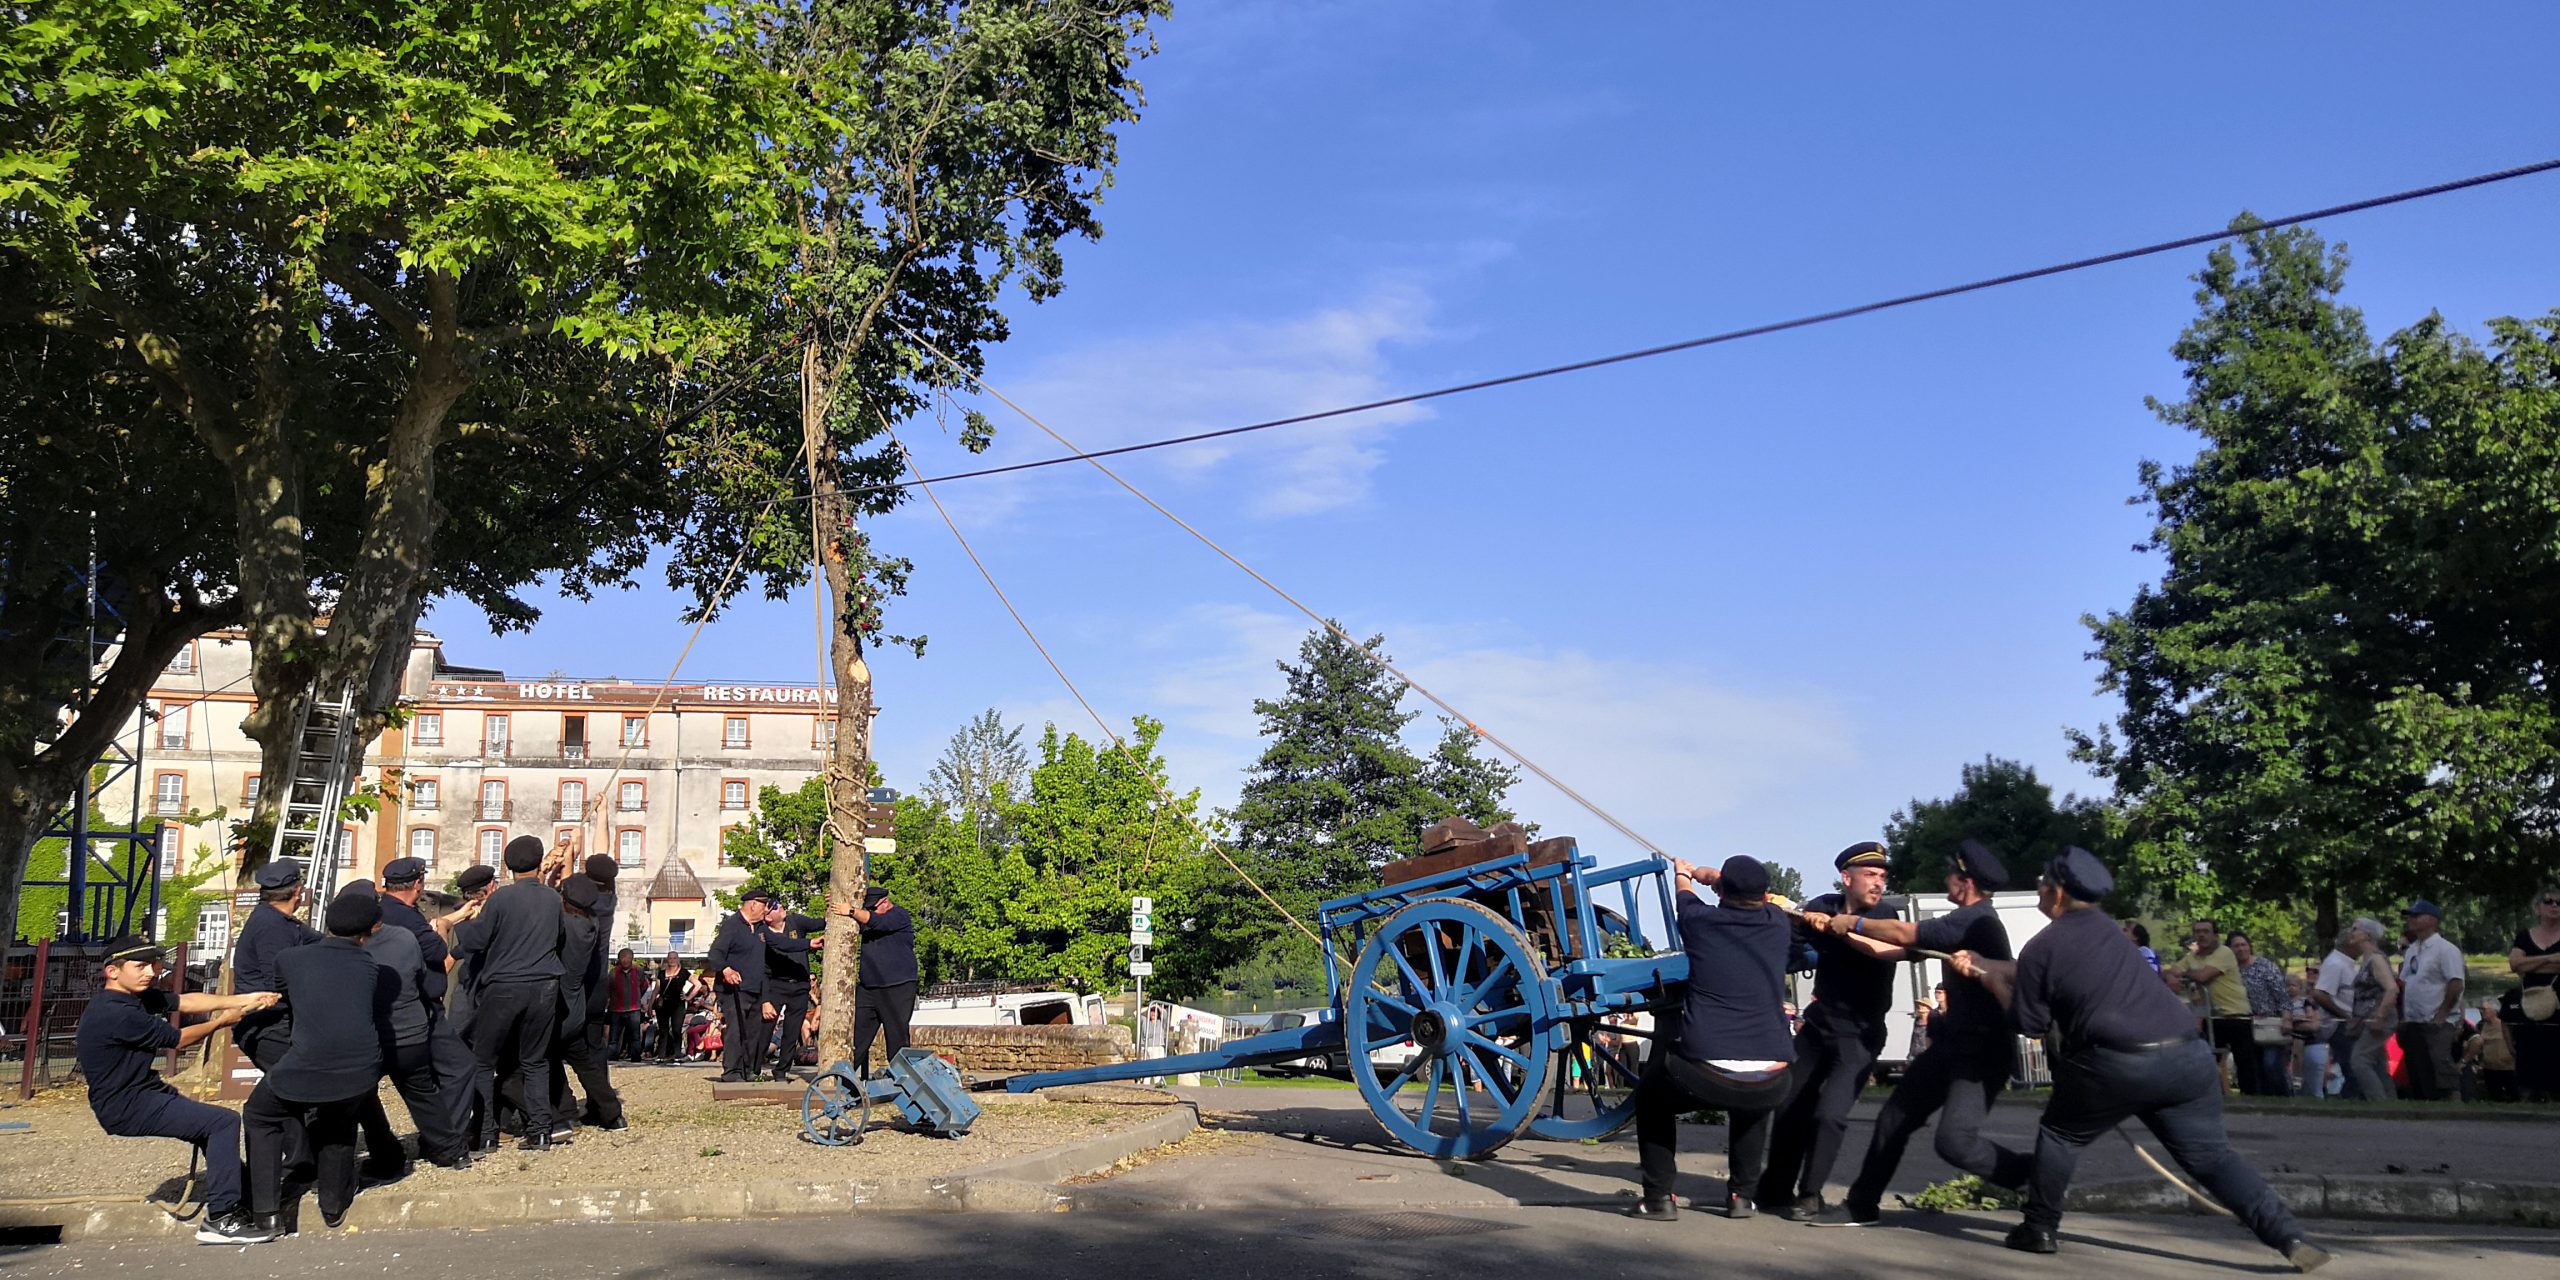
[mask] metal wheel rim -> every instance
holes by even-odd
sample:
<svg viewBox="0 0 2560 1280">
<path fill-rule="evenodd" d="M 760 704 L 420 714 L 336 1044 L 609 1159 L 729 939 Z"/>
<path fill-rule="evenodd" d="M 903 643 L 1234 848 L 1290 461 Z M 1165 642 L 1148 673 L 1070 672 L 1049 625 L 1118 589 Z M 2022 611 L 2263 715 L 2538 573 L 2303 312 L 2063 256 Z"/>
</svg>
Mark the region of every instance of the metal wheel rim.
<svg viewBox="0 0 2560 1280">
<path fill-rule="evenodd" d="M 1381 925 L 1366 945 L 1344 991 L 1345 1058 L 1365 1100 L 1390 1136 L 1425 1155 L 1453 1159 L 1485 1159 L 1527 1127 L 1538 1110 L 1551 1063 L 1541 1043 L 1552 1005 L 1544 965 L 1510 921 L 1480 905 L 1456 899 L 1427 899 L 1400 910 Z M 1449 1025 L 1446 1053 L 1433 1054 L 1417 1039 L 1416 1057 L 1403 1071 L 1381 1080 L 1369 1054 L 1426 1034 L 1435 1011 Z"/>
<path fill-rule="evenodd" d="M 866 1125 L 869 1106 L 868 1096 L 858 1082 L 833 1072 L 822 1072 L 813 1078 L 804 1095 L 803 1104 L 804 1129 L 811 1140 L 821 1145 L 840 1146 L 860 1143 Z"/>
</svg>

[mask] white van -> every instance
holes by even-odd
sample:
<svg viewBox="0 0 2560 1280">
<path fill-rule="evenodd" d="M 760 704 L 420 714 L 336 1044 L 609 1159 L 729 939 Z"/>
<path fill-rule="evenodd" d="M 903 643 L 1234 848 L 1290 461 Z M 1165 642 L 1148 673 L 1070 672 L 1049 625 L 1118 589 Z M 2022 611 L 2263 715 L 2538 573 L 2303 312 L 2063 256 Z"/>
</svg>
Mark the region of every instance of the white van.
<svg viewBox="0 0 2560 1280">
<path fill-rule="evenodd" d="M 1105 1024 L 1103 997 L 1060 990 L 1017 992 L 980 992 L 935 996 L 918 999 L 912 1020 L 913 1025 L 968 1026 L 1028 1026 L 1051 1025 L 1099 1026 Z"/>
</svg>

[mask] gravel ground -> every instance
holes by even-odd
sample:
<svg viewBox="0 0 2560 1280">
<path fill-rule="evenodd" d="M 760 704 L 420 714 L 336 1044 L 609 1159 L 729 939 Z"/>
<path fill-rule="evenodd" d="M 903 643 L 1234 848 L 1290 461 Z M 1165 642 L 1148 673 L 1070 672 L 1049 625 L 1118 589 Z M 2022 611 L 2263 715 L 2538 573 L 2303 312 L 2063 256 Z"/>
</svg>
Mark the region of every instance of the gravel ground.
<svg viewBox="0 0 2560 1280">
<path fill-rule="evenodd" d="M 826 1148 L 804 1141 L 797 1106 L 711 1101 L 708 1071 L 697 1065 L 616 1070 L 631 1127 L 618 1133 L 581 1129 L 573 1143 L 544 1154 L 520 1153 L 511 1145 L 463 1172 L 421 1165 L 399 1188 L 436 1189 L 470 1185 L 554 1188 L 687 1184 L 727 1180 L 888 1178 L 938 1175 L 1133 1126 L 1154 1116 L 1154 1107 L 1100 1102 L 992 1101 L 966 1138 L 941 1139 L 891 1128 L 877 1107 L 866 1140 L 856 1147 Z M 77 1084 L 45 1092 L 30 1102 L 0 1105 L 0 1122 L 28 1122 L 32 1130 L 0 1134 L 0 1198 L 87 1200 L 173 1194 L 187 1167 L 189 1151 L 176 1141 L 108 1138 L 98 1127 Z M 396 1129 L 409 1136 L 406 1108 L 386 1085 L 382 1095 Z"/>
</svg>

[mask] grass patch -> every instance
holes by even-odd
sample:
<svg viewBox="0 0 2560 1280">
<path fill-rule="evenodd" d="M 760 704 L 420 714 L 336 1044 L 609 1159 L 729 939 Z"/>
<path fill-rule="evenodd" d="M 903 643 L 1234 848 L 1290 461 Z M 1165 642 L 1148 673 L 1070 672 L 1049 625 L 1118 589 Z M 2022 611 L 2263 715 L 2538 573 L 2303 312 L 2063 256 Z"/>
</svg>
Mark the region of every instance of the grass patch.
<svg viewBox="0 0 2560 1280">
<path fill-rule="evenodd" d="M 1965 1175 L 1950 1180 L 1930 1185 L 1914 1196 L 1904 1198 L 1909 1207 L 1927 1212 L 1958 1212 L 2012 1210 L 2022 1206 L 2022 1197 L 2017 1193 L 1988 1183 L 1975 1175 Z"/>
</svg>

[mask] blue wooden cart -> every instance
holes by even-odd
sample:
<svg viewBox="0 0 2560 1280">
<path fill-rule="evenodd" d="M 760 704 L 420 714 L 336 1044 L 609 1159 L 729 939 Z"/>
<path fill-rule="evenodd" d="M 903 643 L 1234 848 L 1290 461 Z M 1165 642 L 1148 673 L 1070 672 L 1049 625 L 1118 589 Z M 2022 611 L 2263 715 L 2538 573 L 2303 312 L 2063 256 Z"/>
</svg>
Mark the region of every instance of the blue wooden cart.
<svg viewBox="0 0 2560 1280">
<path fill-rule="evenodd" d="M 1436 1158 L 1483 1159 L 1524 1131 L 1555 1139 L 1597 1138 L 1616 1132 L 1633 1119 L 1635 1085 L 1652 1048 L 1657 1019 L 1688 974 L 1686 954 L 1648 941 L 1638 904 L 1653 900 L 1661 920 L 1674 919 L 1670 864 L 1658 856 L 1602 870 L 1568 838 L 1538 842 L 1491 840 L 1390 866 L 1385 887 L 1325 902 L 1318 912 L 1331 1005 L 1327 1018 L 1304 1026 L 1227 1042 L 1210 1052 L 1011 1077 L 1009 1091 L 1288 1063 L 1318 1055 L 1343 1063 L 1381 1124 L 1397 1141 Z"/>
</svg>

